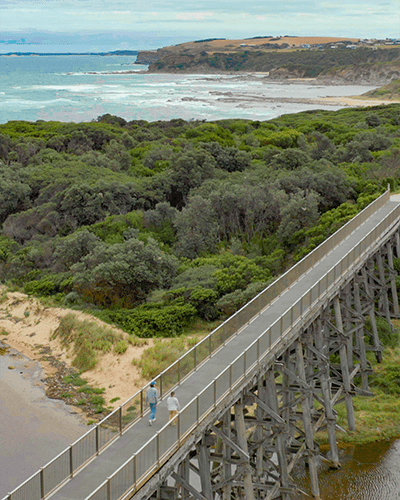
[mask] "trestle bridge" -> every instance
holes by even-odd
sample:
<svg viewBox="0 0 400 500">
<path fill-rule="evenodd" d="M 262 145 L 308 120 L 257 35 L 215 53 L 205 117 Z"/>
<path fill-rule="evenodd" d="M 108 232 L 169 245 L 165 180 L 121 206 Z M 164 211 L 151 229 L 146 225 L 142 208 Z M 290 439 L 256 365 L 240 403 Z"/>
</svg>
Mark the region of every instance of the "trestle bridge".
<svg viewBox="0 0 400 500">
<path fill-rule="evenodd" d="M 8 495 L 4 500 L 117 500 L 121 499 L 198 500 L 271 500 L 275 499 L 290 500 L 300 489 L 291 478 L 294 469 L 301 461 L 308 464 L 311 497 L 319 499 L 318 464 L 321 459 L 336 467 L 340 466 L 336 435 L 338 427 L 336 405 L 343 402 L 347 411 L 347 423 L 350 431 L 356 428 L 353 404 L 353 395 L 370 395 L 367 376 L 371 373 L 370 350 L 379 362 L 382 356 L 382 347 L 377 326 L 377 316 L 383 316 L 389 324 L 399 315 L 393 259 L 400 257 L 400 196 L 391 195 L 389 189 L 360 213 L 167 369 L 156 380 L 162 397 L 154 426 L 149 427 L 144 388 Z M 168 422 L 165 399 L 174 387 L 182 407 L 175 421 Z M 329 453 L 322 457 L 314 436 L 323 429 L 329 438 Z"/>
</svg>

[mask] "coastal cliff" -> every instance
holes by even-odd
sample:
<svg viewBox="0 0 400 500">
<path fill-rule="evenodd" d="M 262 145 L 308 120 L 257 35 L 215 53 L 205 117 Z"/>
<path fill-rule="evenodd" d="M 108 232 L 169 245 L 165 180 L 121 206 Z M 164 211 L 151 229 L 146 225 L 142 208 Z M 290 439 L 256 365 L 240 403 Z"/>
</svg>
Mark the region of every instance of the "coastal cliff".
<svg viewBox="0 0 400 500">
<path fill-rule="evenodd" d="M 265 73 L 271 81 L 280 81 L 303 78 L 314 79 L 319 83 L 348 84 L 359 83 L 363 84 L 384 85 L 400 78 L 400 45 L 379 43 L 370 44 L 353 40 L 317 38 L 307 40 L 302 39 L 283 37 L 242 41 L 243 40 L 216 40 L 193 42 L 163 48 L 156 51 L 139 52 L 137 63 L 149 65 L 148 71 L 152 73 L 188 73 L 192 74 L 241 73 Z M 321 43 L 303 43 L 307 41 L 320 41 Z"/>
<path fill-rule="evenodd" d="M 161 56 L 161 51 L 140 51 L 134 64 L 149 65 L 159 60 Z"/>
</svg>

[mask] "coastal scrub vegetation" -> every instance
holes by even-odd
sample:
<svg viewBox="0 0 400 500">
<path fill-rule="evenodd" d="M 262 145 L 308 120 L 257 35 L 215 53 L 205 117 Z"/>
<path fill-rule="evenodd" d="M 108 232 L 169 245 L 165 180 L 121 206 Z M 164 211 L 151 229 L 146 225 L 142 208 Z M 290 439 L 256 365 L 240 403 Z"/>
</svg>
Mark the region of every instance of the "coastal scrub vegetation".
<svg viewBox="0 0 400 500">
<path fill-rule="evenodd" d="M 28 293 L 72 308 L 89 310 L 105 321 L 119 326 L 129 334 L 126 339 L 114 339 L 92 332 L 95 348 L 88 341 L 90 326 L 62 331 L 63 340 L 70 342 L 74 334 L 76 367 L 84 371 L 95 363 L 97 349 L 124 353 L 128 344 L 150 337 L 174 337 L 192 331 L 194 324 L 215 325 L 239 309 L 277 277 L 349 220 L 385 190 L 389 182 L 394 190 L 400 183 L 400 105 L 392 104 L 361 109 L 343 109 L 335 112 L 318 110 L 283 116 L 269 121 L 229 119 L 210 122 L 175 120 L 150 122 L 105 115 L 90 123 L 33 122 L 13 121 L 0 125 L 0 280 Z"/>
</svg>

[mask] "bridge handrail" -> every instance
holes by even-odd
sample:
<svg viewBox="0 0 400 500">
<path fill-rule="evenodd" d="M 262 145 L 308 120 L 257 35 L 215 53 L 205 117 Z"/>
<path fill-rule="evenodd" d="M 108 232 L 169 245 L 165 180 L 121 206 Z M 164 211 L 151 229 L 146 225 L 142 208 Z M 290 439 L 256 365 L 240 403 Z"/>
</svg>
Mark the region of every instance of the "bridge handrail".
<svg viewBox="0 0 400 500">
<path fill-rule="evenodd" d="M 245 325 L 325 255 L 363 223 L 373 213 L 383 206 L 391 198 L 389 189 L 369 205 L 290 269 L 268 286 L 248 303 L 183 355 L 154 379 L 159 382 L 160 397 L 167 393 L 214 353 Z M 31 498 L 41 499 L 70 478 L 82 467 L 119 436 L 139 418 L 146 412 L 145 395 L 148 383 L 124 403 L 77 440 L 63 452 L 47 464 L 2 500 L 18 500 L 18 493 L 22 493 L 26 485 L 35 484 L 34 489 L 45 493 L 41 496 Z M 57 476 L 60 480 L 55 484 L 52 476 Z M 53 484 L 51 489 L 43 486 L 47 484 Z"/>
<path fill-rule="evenodd" d="M 329 270 L 286 311 L 255 339 L 251 344 L 192 400 L 184 406 L 175 418 L 179 425 L 172 427 L 174 420 L 167 423 L 111 476 L 84 500 L 118 500 L 140 488 L 162 464 L 166 462 L 190 434 L 217 404 L 223 398 L 230 392 L 266 357 L 270 349 L 280 341 L 336 284 L 342 277 L 344 272 L 354 267 L 360 259 L 376 242 L 379 236 L 386 232 L 400 221 L 400 206 L 396 206 L 386 218 L 372 230 L 336 264 Z M 152 462 L 146 470 L 141 473 L 138 462 L 148 463 L 148 457 L 153 454 Z M 209 401 L 201 415 L 199 409 L 202 405 L 202 397 Z M 195 407 L 195 420 L 189 418 L 190 424 L 186 420 L 186 414 L 192 413 Z M 233 373 L 234 369 L 239 370 L 239 376 L 234 379 Z M 131 481 L 130 487 L 125 486 Z"/>
</svg>

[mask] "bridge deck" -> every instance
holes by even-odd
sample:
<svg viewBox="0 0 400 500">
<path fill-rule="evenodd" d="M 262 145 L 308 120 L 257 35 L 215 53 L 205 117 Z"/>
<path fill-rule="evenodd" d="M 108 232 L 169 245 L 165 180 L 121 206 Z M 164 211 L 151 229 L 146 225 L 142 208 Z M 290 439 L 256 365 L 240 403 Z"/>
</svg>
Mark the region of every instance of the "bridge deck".
<svg viewBox="0 0 400 500">
<path fill-rule="evenodd" d="M 182 407 L 190 401 L 245 349 L 249 344 L 260 336 L 272 322 L 278 318 L 334 265 L 382 220 L 400 203 L 400 197 L 392 196 L 390 201 L 377 211 L 348 237 L 337 246 L 334 251 L 328 254 L 307 273 L 300 278 L 296 283 L 279 297 L 238 334 L 186 379 L 181 384 L 175 391 Z M 158 404 L 157 420 L 150 428 L 147 415 L 140 419 L 118 439 L 73 478 L 51 496 L 53 500 L 83 500 L 124 463 L 152 437 L 168 421 L 168 414 L 165 399 Z"/>
</svg>

